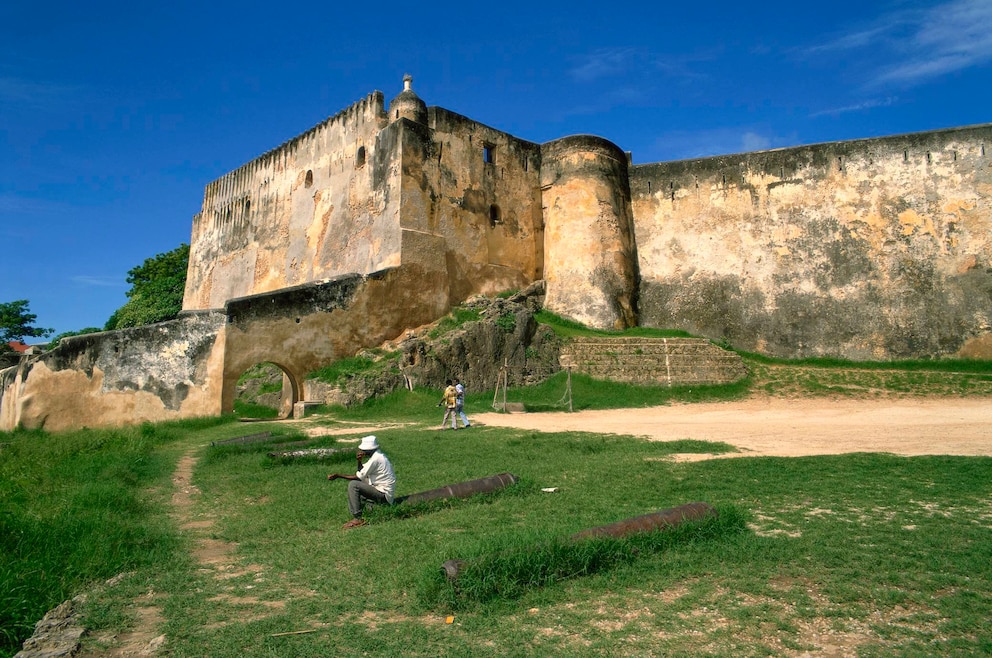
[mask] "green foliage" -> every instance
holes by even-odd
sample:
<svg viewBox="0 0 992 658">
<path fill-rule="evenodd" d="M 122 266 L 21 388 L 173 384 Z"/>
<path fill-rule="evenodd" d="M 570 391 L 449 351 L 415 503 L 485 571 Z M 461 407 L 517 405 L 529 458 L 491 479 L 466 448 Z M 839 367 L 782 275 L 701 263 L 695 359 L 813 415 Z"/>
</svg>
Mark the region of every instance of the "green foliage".
<svg viewBox="0 0 992 658">
<path fill-rule="evenodd" d="M 7 342 L 20 340 L 26 337 L 43 337 L 53 333 L 52 329 L 41 328 L 32 326 L 36 319 L 36 315 L 28 312 L 29 300 L 18 300 L 10 302 L 0 303 L 0 349 L 8 348 Z"/>
<path fill-rule="evenodd" d="M 686 402 L 716 401 L 736 399 L 746 395 L 751 385 L 747 379 L 731 384 L 720 385 L 666 386 L 645 386 L 595 379 L 583 374 L 571 373 L 572 410 L 646 407 L 667 404 L 675 401 Z M 538 385 L 525 387 L 512 387 L 507 390 L 506 401 L 523 403 L 529 412 L 554 411 L 567 411 L 567 396 L 568 372 L 560 372 Z"/>
<path fill-rule="evenodd" d="M 159 254 L 146 260 L 140 265 L 133 268 L 128 272 L 127 281 L 133 287 L 127 292 L 128 302 L 112 314 L 105 326 L 106 330 L 134 327 L 174 319 L 181 312 L 189 255 L 189 246 L 184 243 L 172 251 Z"/>
<path fill-rule="evenodd" d="M 541 310 L 534 316 L 539 323 L 550 326 L 556 335 L 564 337 L 579 336 L 622 336 L 666 338 L 675 337 L 691 337 L 690 333 L 680 330 L 657 329 L 644 327 L 633 327 L 623 331 L 609 331 L 590 328 L 583 324 L 560 316 L 547 310 Z"/>
<path fill-rule="evenodd" d="M 77 331 L 66 331 L 55 336 L 51 339 L 49 344 L 51 348 L 57 347 L 60 341 L 64 338 L 101 332 L 105 330 L 98 327 L 88 327 Z"/>
<path fill-rule="evenodd" d="M 453 330 L 468 322 L 481 320 L 481 314 L 476 309 L 461 307 L 455 307 L 448 315 L 443 318 L 427 333 L 431 339 L 435 339 Z"/>
<path fill-rule="evenodd" d="M 279 410 L 262 404 L 235 399 L 233 405 L 235 415 L 241 418 L 262 419 L 273 419 L 279 416 Z"/>
<path fill-rule="evenodd" d="M 182 435 L 166 426 L 145 425 L 118 430 L 89 430 L 53 435 L 38 431 L 20 431 L 0 435 L 3 457 L 0 461 L 0 653 L 16 649 L 48 609 L 73 596 L 94 580 L 105 579 L 124 571 L 156 565 L 166 566 L 183 559 L 177 534 L 169 523 L 163 523 L 166 499 L 149 493 L 150 487 L 168 487 L 172 464 L 159 449 Z"/>
<path fill-rule="evenodd" d="M 510 312 L 506 312 L 499 316 L 496 321 L 496 325 L 506 333 L 512 333 L 516 326 L 516 316 Z"/>
<path fill-rule="evenodd" d="M 823 357 L 796 359 L 783 359 L 754 353 L 739 351 L 740 355 L 749 361 L 760 364 L 829 369 L 838 369 L 923 371 L 957 373 L 981 373 L 992 374 L 992 360 L 966 359 L 899 360 L 893 361 L 854 361 L 831 357 Z"/>
<path fill-rule="evenodd" d="M 863 398 L 890 395 L 967 396 L 992 395 L 992 361 L 973 360 L 865 362 L 856 362 L 833 359 L 784 360 L 749 354 L 742 354 L 752 388 L 769 395 L 782 396 L 845 396 Z"/>
<path fill-rule="evenodd" d="M 340 359 L 329 365 L 308 374 L 306 379 L 316 379 L 320 381 L 333 384 L 359 373 L 369 372 L 376 368 L 377 361 L 364 355 Z"/>
</svg>

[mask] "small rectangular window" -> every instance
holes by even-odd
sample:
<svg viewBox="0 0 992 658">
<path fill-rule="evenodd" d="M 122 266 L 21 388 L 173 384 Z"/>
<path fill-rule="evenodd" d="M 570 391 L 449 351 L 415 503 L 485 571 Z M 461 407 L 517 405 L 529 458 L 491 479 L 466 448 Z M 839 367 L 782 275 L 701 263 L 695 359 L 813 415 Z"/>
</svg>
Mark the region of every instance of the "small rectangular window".
<svg viewBox="0 0 992 658">
<path fill-rule="evenodd" d="M 495 164 L 495 147 L 491 144 L 483 144 L 483 157 L 484 163 L 489 164 Z"/>
</svg>

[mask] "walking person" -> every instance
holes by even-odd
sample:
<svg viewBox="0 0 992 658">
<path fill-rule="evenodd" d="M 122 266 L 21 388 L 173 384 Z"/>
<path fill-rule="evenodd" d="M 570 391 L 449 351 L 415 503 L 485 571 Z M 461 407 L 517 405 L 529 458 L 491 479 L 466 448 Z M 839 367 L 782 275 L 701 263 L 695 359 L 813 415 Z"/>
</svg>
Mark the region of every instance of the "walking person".
<svg viewBox="0 0 992 658">
<path fill-rule="evenodd" d="M 456 403 L 455 412 L 461 419 L 463 424 L 463 428 L 469 428 L 471 425 L 463 409 L 464 405 L 464 395 L 465 389 L 458 378 L 454 378 L 454 385 L 456 393 Z"/>
<path fill-rule="evenodd" d="M 341 474 L 328 474 L 327 480 L 345 479 L 349 481 L 347 490 L 349 511 L 353 518 L 342 526 L 343 530 L 365 525 L 367 523 L 362 519 L 363 509 L 366 504 L 393 504 L 396 480 L 394 471 L 389 459 L 380 449 L 376 436 L 370 434 L 361 440 L 356 457 L 358 470 L 355 475 Z M 363 466 L 363 457 L 368 459 Z"/>
<path fill-rule="evenodd" d="M 441 400 L 437 406 L 445 406 L 445 413 L 440 426 L 443 431 L 450 415 L 451 429 L 457 430 L 456 421 L 457 392 L 455 387 L 450 379 L 446 379 L 446 389 L 445 387 Z"/>
</svg>

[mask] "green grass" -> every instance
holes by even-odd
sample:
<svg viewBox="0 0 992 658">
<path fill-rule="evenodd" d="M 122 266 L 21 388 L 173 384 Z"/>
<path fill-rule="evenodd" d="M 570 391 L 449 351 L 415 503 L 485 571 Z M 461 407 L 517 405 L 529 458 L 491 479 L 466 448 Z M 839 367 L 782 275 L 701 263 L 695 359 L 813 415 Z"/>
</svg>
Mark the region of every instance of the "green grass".
<svg viewBox="0 0 992 658">
<path fill-rule="evenodd" d="M 614 331 L 594 329 L 583 324 L 563 317 L 546 310 L 541 310 L 534 316 L 539 323 L 550 326 L 557 335 L 562 337 L 581 336 L 632 336 L 665 338 L 666 337 L 689 337 L 692 335 L 682 330 L 668 329 L 658 329 L 643 327 L 636 327 L 621 331 Z"/>
<path fill-rule="evenodd" d="M 477 427 L 467 432 L 439 432 L 438 391 L 402 391 L 352 409 L 331 409 L 302 423 L 237 423 L 229 418 L 55 434 L 23 431 L 0 434 L 0 656 L 11 656 L 43 612 L 79 592 L 88 592 L 86 648 L 97 653 L 132 623 L 135 604 L 159 607 L 170 656 L 400 656 L 779 655 L 817 650 L 816 636 L 827 634 L 839 653 L 869 655 L 979 655 L 992 652 L 992 458 L 904 457 L 871 454 L 797 458 L 743 457 L 686 462 L 669 458 L 678 453 L 726 453 L 733 447 L 695 440 L 655 443 L 633 437 Z M 983 372 L 804 366 L 748 360 L 753 375 L 742 389 L 644 389 L 572 377 L 573 396 L 583 408 L 633 407 L 678 399 L 723 399 L 747 393 L 848 395 L 859 387 L 887 395 L 943 395 L 956 389 L 981 394 Z M 340 526 L 347 518 L 344 482 L 326 480 L 327 473 L 351 471 L 354 457 L 347 452 L 324 459 L 275 459 L 267 455 L 277 446 L 302 439 L 306 427 L 347 432 L 308 439 L 307 447 L 347 446 L 372 427 L 397 470 L 400 495 L 508 471 L 521 478 L 515 487 L 473 498 L 376 510 L 365 527 L 342 533 Z M 683 532 L 577 544 L 565 540 L 577 531 L 700 499 L 719 508 L 722 524 L 688 525 Z M 190 506 L 179 517 L 172 507 L 172 474 L 182 457 L 195 458 Z M 557 408 L 566 382 L 560 377 L 539 388 L 508 391 L 508 398 L 539 408 Z M 475 569 L 455 586 L 441 578 L 442 563 L 463 558 Z M 275 435 L 260 444 L 210 446 L 211 442 L 268 430 Z M 493 393 L 481 392 L 467 397 L 468 416 L 491 409 Z M 226 547 L 215 562 L 196 561 L 202 541 Z M 129 574 L 116 585 L 99 585 L 120 572 Z"/>
<path fill-rule="evenodd" d="M 428 333 L 428 338 L 435 339 L 454 329 L 455 329 L 468 322 L 481 320 L 481 315 L 479 311 L 475 309 L 460 307 L 456 307 L 446 316 L 436 323 L 436 324 Z"/>
</svg>

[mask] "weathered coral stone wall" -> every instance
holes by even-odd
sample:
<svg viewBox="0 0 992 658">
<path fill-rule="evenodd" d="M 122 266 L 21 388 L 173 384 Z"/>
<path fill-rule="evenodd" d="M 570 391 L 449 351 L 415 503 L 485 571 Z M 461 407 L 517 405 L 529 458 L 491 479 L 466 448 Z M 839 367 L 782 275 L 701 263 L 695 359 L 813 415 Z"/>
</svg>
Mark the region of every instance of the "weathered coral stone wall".
<svg viewBox="0 0 992 658">
<path fill-rule="evenodd" d="M 992 357 L 992 201 L 992 167 L 985 145 L 992 147 L 992 125 L 633 167 L 631 184 L 641 280 L 640 295 L 641 324 L 654 327 L 675 327 L 733 344 L 737 348 L 788 357 L 827 355 L 869 360 L 960 355 Z"/>
<path fill-rule="evenodd" d="M 280 289 L 349 273 L 365 274 L 400 264 L 398 132 L 388 125 L 381 92 L 375 92 L 332 118 L 206 186 L 202 208 L 193 221 L 190 259 L 183 310 L 221 308 L 228 299 Z"/>
<path fill-rule="evenodd" d="M 435 291 L 442 288 L 443 272 L 433 272 L 420 268 L 395 268 L 369 275 L 346 275 L 326 282 L 307 284 L 289 289 L 229 301 L 226 307 L 226 356 L 223 368 L 223 411 L 232 412 L 237 380 L 249 367 L 262 362 L 273 363 L 282 369 L 292 389 L 290 397 L 283 395 L 288 405 L 284 412 L 289 413 L 292 403 L 304 398 L 304 379 L 308 374 L 341 358 L 352 356 L 363 348 L 379 345 L 402 334 L 405 328 L 426 324 L 447 312 L 447 298 Z"/>
<path fill-rule="evenodd" d="M 407 244 L 434 244 L 434 251 L 445 265 L 449 303 L 454 305 L 474 294 L 492 294 L 504 290 L 523 287 L 541 277 L 543 234 L 540 193 L 540 147 L 440 108 L 427 108 L 426 125 L 405 121 L 402 146 L 401 222 L 404 234 L 403 266 L 423 260 L 425 253 L 422 249 L 407 249 Z"/>
<path fill-rule="evenodd" d="M 9 431 L 19 426 L 57 431 L 85 426 L 112 426 L 199 416 L 218 415 L 221 411 L 221 374 L 224 362 L 223 313 L 194 313 L 173 321 L 118 331 L 90 334 L 63 339 L 57 349 L 39 356 L 23 360 L 19 366 L 2 371 L 0 378 L 0 430 Z"/>
</svg>

